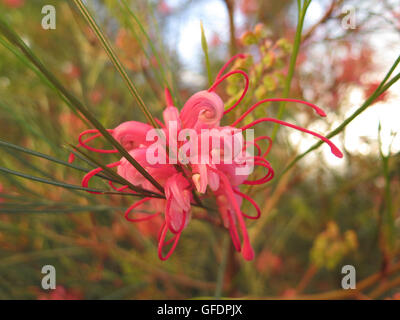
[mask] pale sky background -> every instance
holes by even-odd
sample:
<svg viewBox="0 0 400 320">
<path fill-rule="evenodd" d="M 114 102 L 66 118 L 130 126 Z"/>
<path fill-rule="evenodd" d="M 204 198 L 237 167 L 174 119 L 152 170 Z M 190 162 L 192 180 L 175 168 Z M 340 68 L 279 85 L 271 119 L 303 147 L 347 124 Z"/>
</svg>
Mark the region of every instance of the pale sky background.
<svg viewBox="0 0 400 320">
<path fill-rule="evenodd" d="M 200 38 L 200 19 L 203 23 L 209 41 L 216 32 L 224 44 L 228 43 L 229 36 L 227 28 L 228 24 L 228 18 L 225 6 L 221 0 L 209 0 L 205 1 L 193 1 L 190 8 L 170 21 L 167 32 L 174 31 L 176 44 L 172 43 L 172 47 L 177 47 L 185 70 L 183 77 L 185 82 L 197 84 L 205 80 L 204 75 L 200 74 L 202 54 Z M 345 143 L 347 149 L 351 152 L 363 154 L 378 153 L 377 143 L 379 121 L 383 125 L 381 133 L 384 153 L 388 153 L 388 148 L 393 139 L 392 133 L 400 131 L 400 84 L 395 84 L 390 91 L 391 98 L 386 102 L 375 104 L 367 110 L 349 125 L 346 130 Z M 381 70 L 376 76 L 376 80 L 381 80 L 392 64 L 400 53 L 400 40 L 398 34 L 385 33 L 376 35 L 370 40 L 377 52 L 376 56 Z M 304 151 L 316 141 L 316 139 L 289 129 L 281 129 L 290 132 L 289 140 L 298 147 L 300 151 Z M 317 120 L 310 129 L 326 134 L 342 121 L 334 112 L 328 112 L 328 120 L 334 125 L 330 127 L 322 120 Z M 325 9 L 321 5 L 321 1 L 313 1 L 310 6 L 306 17 L 305 28 L 319 20 Z M 362 104 L 365 98 L 361 90 L 355 89 L 350 93 L 349 102 L 345 108 L 347 117 Z M 338 159 L 331 155 L 329 147 L 325 146 L 321 148 L 326 162 L 334 167 L 340 168 L 346 165 L 346 161 Z M 392 144 L 392 152 L 400 152 L 400 133 L 399 133 Z M 243 23 L 243 17 L 238 9 L 235 15 L 238 30 Z M 178 7 L 182 0 L 165 0 L 171 8 Z M 341 147 L 340 138 L 336 137 L 332 140 Z M 366 136 L 372 142 L 369 146 L 364 142 Z M 313 156 L 308 154 L 306 162 L 312 162 Z M 292 14 L 296 15 L 296 7 L 292 7 Z"/>
</svg>

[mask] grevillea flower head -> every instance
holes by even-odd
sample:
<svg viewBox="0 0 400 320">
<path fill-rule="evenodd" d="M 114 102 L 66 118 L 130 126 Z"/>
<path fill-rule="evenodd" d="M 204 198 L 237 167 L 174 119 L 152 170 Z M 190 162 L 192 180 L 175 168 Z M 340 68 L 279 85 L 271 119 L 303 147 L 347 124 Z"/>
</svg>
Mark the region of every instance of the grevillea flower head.
<svg viewBox="0 0 400 320">
<path fill-rule="evenodd" d="M 184 230 L 189 223 L 193 206 L 205 208 L 200 201 L 213 196 L 223 225 L 230 233 L 234 247 L 247 260 L 252 260 L 254 255 L 244 219 L 258 219 L 261 214 L 260 208 L 252 198 L 239 190 L 242 185 L 258 185 L 268 183 L 274 176 L 274 170 L 266 158 L 271 150 L 272 140 L 269 136 L 260 136 L 251 141 L 244 141 L 243 132 L 261 123 L 272 122 L 310 134 L 320 139 L 329 145 L 333 154 L 338 157 L 342 157 L 342 153 L 331 141 L 319 134 L 296 125 L 272 118 L 260 118 L 241 127 L 239 124 L 258 107 L 265 103 L 277 101 L 295 102 L 311 107 L 320 117 L 326 117 L 324 111 L 309 102 L 293 99 L 265 99 L 250 107 L 230 125 L 222 125 L 225 115 L 233 110 L 241 103 L 249 88 L 249 77 L 243 70 L 235 70 L 224 73 L 231 63 L 237 59 L 244 59 L 246 55 L 240 54 L 230 59 L 219 72 L 213 85 L 207 90 L 197 92 L 188 99 L 180 111 L 174 104 L 169 89 L 165 90 L 166 107 L 163 112 L 163 122 L 156 120 L 162 129 L 158 129 L 157 134 L 163 148 L 158 148 L 157 155 L 164 155 L 168 160 L 164 162 L 150 161 L 149 154 L 154 154 L 151 125 L 135 121 L 125 122 L 109 131 L 113 136 L 129 153 L 164 189 L 162 196 L 158 191 L 127 159 L 123 158 L 119 161 L 108 165 L 109 168 L 117 168 L 117 173 L 134 186 L 142 188 L 145 194 L 130 189 L 127 185 L 116 187 L 111 180 L 109 185 L 118 192 L 132 193 L 143 198 L 130 206 L 125 213 L 125 218 L 131 222 L 144 222 L 163 215 L 164 219 L 158 237 L 158 254 L 160 259 L 165 260 L 169 258 L 175 249 Z M 239 100 L 227 109 L 222 99 L 215 91 L 224 80 L 235 74 L 244 77 L 245 85 Z M 87 144 L 102 135 L 96 130 L 86 130 L 79 137 L 79 146 L 98 153 L 116 153 L 117 150 L 96 149 Z M 262 167 L 265 171 L 264 177 L 256 180 L 250 179 L 251 171 L 246 171 L 249 162 L 254 167 Z M 97 168 L 86 174 L 82 181 L 83 187 L 88 187 L 90 179 L 101 172 L 103 168 Z M 243 201 L 249 202 L 255 209 L 256 215 L 251 215 L 241 211 L 241 207 Z M 144 214 L 139 208 L 146 204 L 154 210 L 154 214 Z M 259 142 L 263 140 L 268 141 L 268 148 L 262 151 Z M 249 146 L 255 149 L 255 155 L 248 151 Z M 165 246 L 169 246 L 168 252 L 164 254 Z M 182 141 L 181 136 L 187 137 Z"/>
</svg>

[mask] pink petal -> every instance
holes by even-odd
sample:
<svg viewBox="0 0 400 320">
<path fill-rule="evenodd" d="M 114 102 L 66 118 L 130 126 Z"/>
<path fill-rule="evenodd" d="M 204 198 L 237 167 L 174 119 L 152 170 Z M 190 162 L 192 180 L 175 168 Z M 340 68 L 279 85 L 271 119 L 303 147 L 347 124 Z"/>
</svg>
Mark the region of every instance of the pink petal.
<svg viewBox="0 0 400 320">
<path fill-rule="evenodd" d="M 207 128 L 211 128 L 219 126 L 220 121 L 223 115 L 224 109 L 224 104 L 220 97 L 216 93 L 212 92 L 204 91 L 200 91 L 193 95 L 185 104 L 181 111 L 180 116 L 182 122 L 183 128 L 192 128 L 196 129 Z"/>
</svg>

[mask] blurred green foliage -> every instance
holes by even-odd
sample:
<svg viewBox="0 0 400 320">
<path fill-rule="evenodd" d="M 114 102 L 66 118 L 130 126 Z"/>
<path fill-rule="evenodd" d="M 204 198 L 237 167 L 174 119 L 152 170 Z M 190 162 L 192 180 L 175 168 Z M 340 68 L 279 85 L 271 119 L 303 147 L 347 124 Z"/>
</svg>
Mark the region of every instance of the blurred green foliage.
<svg viewBox="0 0 400 320">
<path fill-rule="evenodd" d="M 63 288 L 57 298 L 102 299 L 178 299 L 214 296 L 220 264 L 224 256 L 222 243 L 225 230 L 200 219 L 193 218 L 170 261 L 162 262 L 157 259 L 157 234 L 161 221 L 133 224 L 125 220 L 122 213 L 136 199 L 114 195 L 94 195 L 81 191 L 60 188 L 1 173 L 0 206 L 0 299 L 42 299 L 52 296 L 40 288 L 42 265 L 53 264 L 57 271 L 57 285 Z M 393 270 L 399 263 L 400 176 L 399 153 L 355 155 L 345 149 L 344 167 L 339 170 L 329 168 L 320 151 L 314 152 L 314 159 L 305 158 L 284 176 L 274 180 L 267 186 L 246 189 L 261 206 L 262 219 L 248 224 L 256 252 L 255 262 L 245 262 L 228 247 L 227 265 L 222 278 L 222 295 L 228 297 L 290 297 L 340 290 L 341 266 L 349 263 L 357 268 L 357 279 L 362 280 L 375 273 L 385 275 L 387 282 L 397 278 Z M 92 31 L 70 1 L 25 1 L 16 9 L 0 1 L 0 13 L 68 90 L 79 98 L 105 127 L 111 128 L 127 120 L 146 121 L 135 102 Z M 173 15 L 160 12 L 159 1 L 88 1 L 88 7 L 108 37 L 153 117 L 160 118 L 163 110 L 163 89 L 168 84 L 171 88 L 178 107 L 194 92 L 180 77 L 182 69 L 177 49 L 172 47 L 162 29 L 169 19 L 178 19 Z M 53 87 L 19 51 L 0 35 L 0 139 L 66 161 L 69 154 L 68 143 L 75 144 L 79 133 L 88 128 L 69 108 Z M 257 1 L 260 8 L 256 13 L 244 13 L 247 25 L 243 36 L 235 40 L 237 51 L 249 53 L 247 59 L 239 60 L 231 67 L 244 70 L 250 74 L 250 90 L 245 100 L 229 119 L 234 119 L 250 105 L 261 99 L 282 96 L 293 46 L 293 29 L 281 22 L 291 8 L 289 1 Z M 84 172 L 1 146 L 0 166 L 41 178 L 79 185 Z M 300 151 L 289 141 L 287 131 L 280 130 L 268 160 L 280 172 Z M 304 98 L 303 86 L 316 86 L 321 82 L 317 74 L 310 76 L 299 71 L 295 75 L 289 97 Z M 229 107 L 243 91 L 243 78 L 230 77 L 221 93 Z M 52 31 L 43 30 L 40 23 L 42 5 L 53 3 L 57 11 L 57 29 Z M 211 74 L 215 75 L 227 57 L 208 40 Z M 303 123 L 312 124 L 314 117 L 310 112 L 301 112 L 294 106 L 287 109 L 285 116 L 289 121 L 301 114 Z M 278 114 L 278 105 L 267 103 L 246 120 Z M 372 291 L 371 298 L 389 297 L 399 290 L 395 285 L 377 295 Z M 318 62 L 306 59 L 307 46 L 301 48 L 297 69 L 305 61 L 312 64 Z M 340 99 L 330 113 L 344 117 Z M 108 185 L 99 179 L 92 187 L 104 190 Z M 80 159 L 77 164 L 88 171 L 93 165 Z M 104 163 L 112 162 L 113 155 L 104 155 L 100 160 Z M 261 126 L 258 131 L 272 133 L 271 127 Z M 191 1 L 182 5 L 182 11 L 191 6 Z M 210 218 L 216 218 L 215 213 L 209 211 Z M 343 82 L 343 86 L 350 88 L 352 84 Z M 244 203 L 244 211 L 252 207 Z M 207 68 L 202 77 L 207 78 Z"/>
</svg>

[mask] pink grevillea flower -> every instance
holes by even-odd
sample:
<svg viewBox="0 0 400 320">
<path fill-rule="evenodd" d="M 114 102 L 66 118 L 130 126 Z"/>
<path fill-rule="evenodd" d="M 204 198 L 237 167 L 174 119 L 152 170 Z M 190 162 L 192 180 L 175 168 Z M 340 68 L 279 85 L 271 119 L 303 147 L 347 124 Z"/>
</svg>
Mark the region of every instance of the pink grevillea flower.
<svg viewBox="0 0 400 320">
<path fill-rule="evenodd" d="M 266 158 L 271 150 L 272 140 L 269 136 L 260 136 L 251 141 L 244 142 L 243 132 L 261 123 L 272 122 L 310 134 L 320 139 L 329 145 L 333 154 L 338 157 L 342 157 L 342 153 L 331 141 L 319 134 L 296 125 L 272 118 L 261 118 L 241 127 L 239 124 L 258 107 L 265 103 L 277 101 L 295 102 L 311 107 L 319 116 L 326 117 L 324 111 L 310 103 L 294 99 L 265 99 L 250 107 L 230 125 L 222 125 L 225 115 L 235 109 L 244 98 L 249 88 L 249 76 L 242 70 L 225 71 L 235 59 L 244 59 L 245 55 L 239 54 L 228 61 L 219 72 L 213 85 L 207 90 L 198 92 L 189 98 L 180 111 L 175 107 L 169 91 L 165 89 L 166 107 L 163 113 L 163 122 L 156 120 L 160 127 L 158 134 L 164 148 L 154 149 L 153 141 L 150 137 L 153 129 L 150 125 L 134 121 L 125 122 L 109 131 L 113 136 L 146 171 L 165 189 L 163 195 L 125 158 L 108 165 L 109 168 L 116 168 L 119 175 L 135 186 L 143 189 L 147 194 L 142 194 L 143 198 L 130 206 L 125 213 L 125 218 L 132 222 L 143 222 L 164 216 L 163 222 L 158 237 L 158 255 L 161 260 L 167 260 L 175 249 L 183 231 L 190 221 L 191 210 L 194 205 L 202 207 L 200 201 L 214 196 L 224 226 L 230 233 L 234 247 L 247 260 L 252 260 L 254 255 L 244 219 L 258 219 L 261 214 L 260 208 L 252 198 L 239 190 L 242 185 L 257 185 L 269 182 L 274 176 L 274 171 Z M 216 92 L 217 87 L 226 79 L 235 74 L 242 75 L 245 85 L 239 99 L 228 109 L 221 98 Z M 87 130 L 80 134 L 78 146 L 99 153 L 117 153 L 116 150 L 97 149 L 87 144 L 102 135 L 96 130 Z M 249 177 L 251 172 L 246 170 L 248 160 L 255 167 L 262 167 L 266 172 L 262 178 L 254 180 Z M 90 179 L 102 171 L 101 167 L 86 174 L 82 181 L 83 187 L 88 187 Z M 256 215 L 251 215 L 241 211 L 242 201 L 248 201 L 255 209 Z M 109 185 L 116 191 L 142 195 L 126 186 L 116 187 L 110 180 Z M 149 159 L 149 153 L 166 156 L 166 162 L 155 162 Z M 263 140 L 268 141 L 267 150 L 262 150 L 259 143 Z M 248 146 L 254 147 L 255 155 L 250 154 Z M 190 137 L 182 141 L 179 137 L 183 134 Z M 143 208 L 152 209 L 152 213 L 145 212 Z M 168 252 L 164 254 L 165 246 L 169 246 Z M 216 146 L 211 142 L 215 140 L 219 142 Z"/>
</svg>

